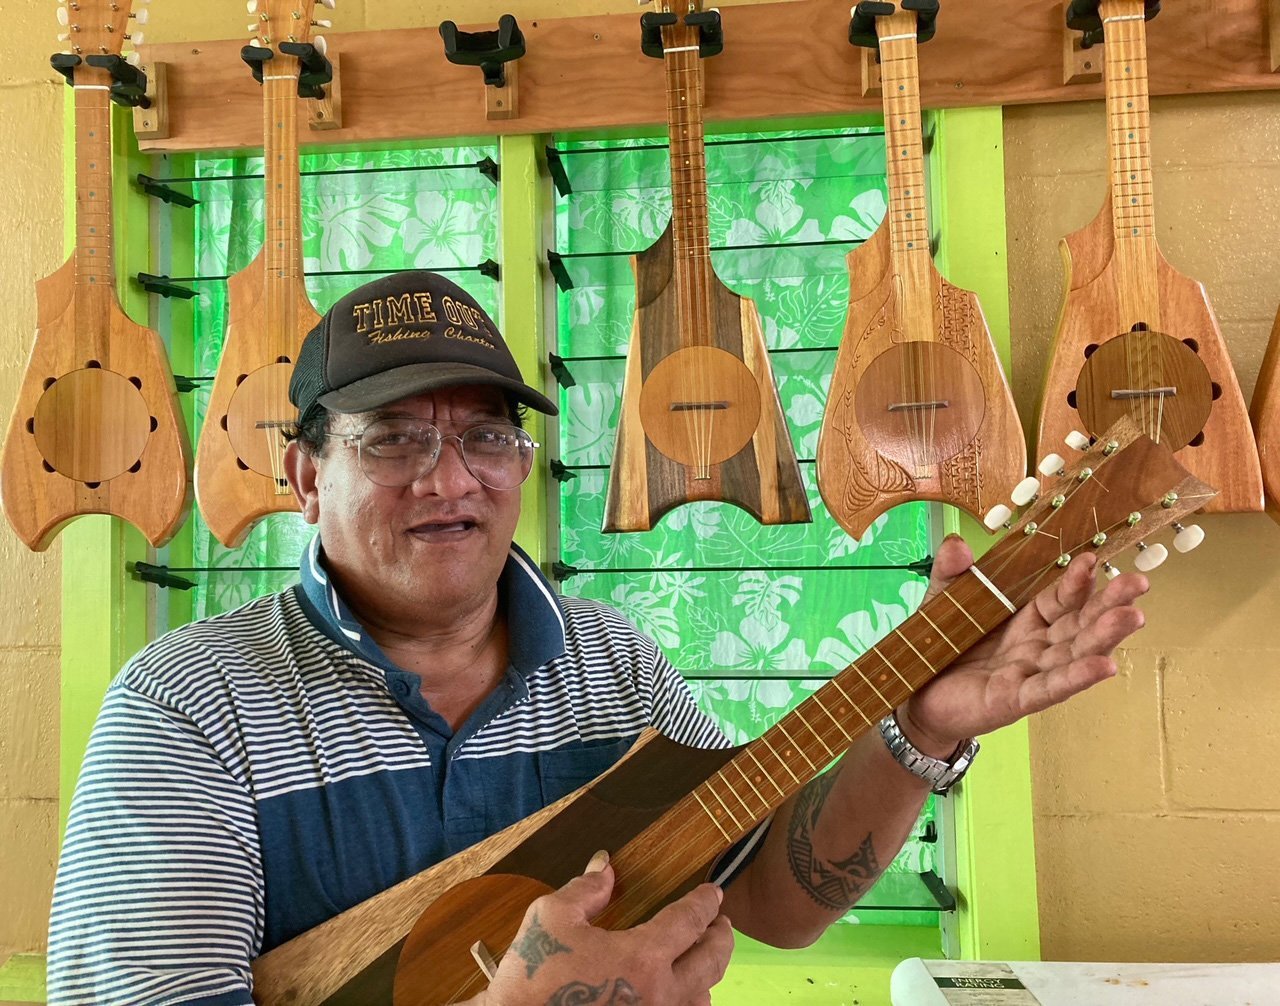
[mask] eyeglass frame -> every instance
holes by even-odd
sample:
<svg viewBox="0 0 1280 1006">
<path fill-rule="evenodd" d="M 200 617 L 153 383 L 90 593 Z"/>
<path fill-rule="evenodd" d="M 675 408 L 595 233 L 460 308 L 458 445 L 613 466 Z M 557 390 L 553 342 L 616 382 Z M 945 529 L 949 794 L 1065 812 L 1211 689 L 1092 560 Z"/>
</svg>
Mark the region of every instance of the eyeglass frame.
<svg viewBox="0 0 1280 1006">
<path fill-rule="evenodd" d="M 484 427 L 499 427 L 518 431 L 528 437 L 531 451 L 541 447 L 523 427 L 509 421 L 499 420 L 483 420 L 473 423 L 461 434 L 445 434 L 432 422 L 407 416 L 399 417 L 386 417 L 374 420 L 358 432 L 344 433 L 325 432 L 321 435 L 327 439 L 336 439 L 348 444 L 354 442 L 357 452 L 357 461 L 362 473 L 371 483 L 388 488 L 403 488 L 432 473 L 438 466 L 446 441 L 457 440 L 459 457 L 469 475 L 486 488 L 498 492 L 508 492 L 518 490 L 525 484 L 532 473 L 532 464 L 518 484 L 507 488 L 494 487 L 483 481 L 472 469 L 467 459 L 463 437 L 472 430 Z M 433 430 L 440 440 L 434 459 L 426 469 L 409 481 L 394 486 L 376 482 L 370 477 L 363 463 L 362 442 L 364 436 L 369 430 L 378 425 L 397 421 L 415 423 Z"/>
</svg>

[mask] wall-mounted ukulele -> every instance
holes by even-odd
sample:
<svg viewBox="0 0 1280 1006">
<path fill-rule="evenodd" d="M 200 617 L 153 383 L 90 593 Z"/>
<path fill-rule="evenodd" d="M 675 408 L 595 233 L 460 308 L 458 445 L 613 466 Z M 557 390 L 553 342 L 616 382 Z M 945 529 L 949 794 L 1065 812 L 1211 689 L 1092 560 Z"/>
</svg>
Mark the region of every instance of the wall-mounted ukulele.
<svg viewBox="0 0 1280 1006">
<path fill-rule="evenodd" d="M 168 541 L 182 522 L 190 501 L 188 438 L 165 348 L 156 333 L 134 323 L 123 311 L 116 296 L 112 237 L 111 88 L 133 68 L 122 67 L 121 48 L 128 35 L 129 4 L 113 0 L 79 0 L 57 10 L 69 51 L 52 59 L 75 89 L 75 133 L 76 247 L 64 266 L 37 284 L 37 334 L 5 441 L 0 483 L 5 513 L 22 541 L 32 550 L 43 550 L 69 520 L 88 513 L 111 514 L 134 524 L 154 546 Z"/>
<path fill-rule="evenodd" d="M 1273 518 L 1280 522 L 1280 313 L 1278 313 L 1272 331 L 1270 339 L 1258 377 L 1251 406 L 1251 416 L 1255 433 L 1266 498 L 1267 509 Z"/>
<path fill-rule="evenodd" d="M 1132 416 L 1153 439 L 1175 451 L 1186 468 L 1220 488 L 1213 511 L 1256 511 L 1262 507 L 1262 487 L 1257 452 L 1242 397 L 1216 320 L 1202 285 L 1172 269 L 1158 248 L 1155 233 L 1145 21 L 1159 12 L 1160 0 L 1075 0 L 1068 12 L 1068 26 L 1084 31 L 1089 41 L 1102 41 L 1108 130 L 1109 194 L 1100 213 L 1087 227 L 1065 238 L 1061 246 L 1068 283 L 1050 358 L 1039 418 L 1038 442 L 1041 455 L 1056 451 L 1073 428 L 1080 426 L 1095 435 L 1123 415 Z"/>
<path fill-rule="evenodd" d="M 703 119 L 703 79 L 700 55 L 719 51 L 719 14 L 702 11 L 701 0 L 679 5 L 690 12 L 677 17 L 667 0 L 659 0 L 659 9 L 642 17 L 645 53 L 664 60 L 672 174 L 673 219 L 655 244 L 632 260 L 637 286 L 637 303 L 624 380 L 621 414 L 609 484 L 603 531 L 648 531 L 669 509 L 694 500 L 716 500 L 737 504 L 765 524 L 805 523 L 811 519 L 808 501 L 777 393 L 755 304 L 729 291 L 713 272 L 710 255 Z"/>
<path fill-rule="evenodd" d="M 621 762 L 577 793 L 265 954 L 254 963 L 254 995 L 259 1006 L 430 1006 L 467 1001 L 485 989 L 492 966 L 510 946 L 530 901 L 577 874 L 597 849 L 608 849 L 617 877 L 614 899 L 593 923 L 613 930 L 633 926 L 704 878 L 711 862 L 845 751 L 850 744 L 1061 575 L 1071 556 L 1091 552 L 1111 575 L 1110 559 L 1133 546 L 1141 557 L 1161 547 L 1151 535 L 1207 503 L 1214 491 L 1186 472 L 1168 451 L 1154 444 L 1126 418 L 1045 486 L 1012 527 L 971 569 L 754 742 L 732 749 L 698 751 L 680 746 L 648 730 Z"/>
<path fill-rule="evenodd" d="M 938 0 L 903 0 L 902 4 L 862 2 L 854 8 L 849 41 L 880 51 L 887 157 L 888 212 L 871 240 L 849 253 L 850 295 L 846 325 L 837 356 L 818 447 L 818 485 L 830 513 L 854 538 L 860 538 L 878 515 L 908 499 L 949 502 L 979 517 L 994 500 L 993 487 L 1012 483 L 1025 469 L 1025 448 L 1021 427 L 976 295 L 948 284 L 937 272 L 931 257 L 919 96 L 917 44 L 933 36 Z"/>
<path fill-rule="evenodd" d="M 254 260 L 228 281 L 228 331 L 196 452 L 195 487 L 201 512 L 211 532 L 228 548 L 241 543 L 255 521 L 269 514 L 298 509 L 283 472 L 284 431 L 297 417 L 287 395 L 292 366 L 304 336 L 320 319 L 305 290 L 302 262 L 297 122 L 299 96 L 318 97 L 318 90 L 299 79 L 318 54 L 323 61 L 323 38 L 310 39 L 314 0 L 251 0 L 253 42 L 242 55 L 261 79 L 264 103 L 265 230 L 263 248 Z"/>
</svg>

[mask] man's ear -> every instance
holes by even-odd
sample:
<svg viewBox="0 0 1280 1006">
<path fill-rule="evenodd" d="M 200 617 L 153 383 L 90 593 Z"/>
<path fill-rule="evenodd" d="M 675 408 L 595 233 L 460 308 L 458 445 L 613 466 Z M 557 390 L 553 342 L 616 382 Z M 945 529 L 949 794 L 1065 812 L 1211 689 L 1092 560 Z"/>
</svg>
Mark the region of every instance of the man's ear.
<svg viewBox="0 0 1280 1006">
<path fill-rule="evenodd" d="M 295 496 L 299 503 L 303 519 L 310 524 L 317 524 L 319 515 L 319 500 L 317 488 L 317 469 L 312 455 L 303 449 L 297 441 L 292 441 L 287 445 L 284 456 L 284 468 L 286 477 Z"/>
</svg>

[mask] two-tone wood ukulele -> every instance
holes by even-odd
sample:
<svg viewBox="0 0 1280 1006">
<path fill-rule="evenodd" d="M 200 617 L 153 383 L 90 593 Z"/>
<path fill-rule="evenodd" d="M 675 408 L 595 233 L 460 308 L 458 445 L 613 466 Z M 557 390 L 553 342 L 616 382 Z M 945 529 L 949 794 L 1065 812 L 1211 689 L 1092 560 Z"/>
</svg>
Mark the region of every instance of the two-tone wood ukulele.
<svg viewBox="0 0 1280 1006">
<path fill-rule="evenodd" d="M 67 522 L 84 514 L 110 514 L 134 524 L 154 546 L 169 541 L 184 518 L 190 503 L 190 448 L 165 347 L 156 333 L 131 321 L 116 298 L 112 233 L 111 106 L 112 69 L 128 36 L 129 4 L 107 0 L 80 0 L 58 10 L 70 51 L 54 57 L 55 66 L 67 74 L 75 92 L 75 249 L 61 269 L 37 283 L 37 334 L 5 440 L 0 485 L 5 513 L 21 540 L 32 550 L 44 550 Z"/>
<path fill-rule="evenodd" d="M 1051 478 L 1006 534 L 967 572 L 753 743 L 726 750 L 693 750 L 647 731 L 621 763 L 564 800 L 260 957 L 254 965 L 255 1000 L 263 1006 L 438 1006 L 466 1001 L 487 987 L 486 973 L 510 946 L 528 906 L 536 897 L 576 876 L 596 849 L 608 849 L 617 877 L 614 899 L 594 924 L 613 929 L 631 927 L 701 881 L 716 858 L 844 752 L 849 745 L 1058 577 L 1074 555 L 1092 551 L 1112 574 L 1111 559 L 1124 549 L 1163 547 L 1143 540 L 1206 504 L 1214 493 L 1125 419 L 1057 476 Z"/>
<path fill-rule="evenodd" d="M 1145 22 L 1159 12 L 1159 0 L 1075 0 L 1068 12 L 1068 25 L 1104 43 L 1109 193 L 1099 214 L 1090 224 L 1061 242 L 1068 284 L 1050 357 L 1039 417 L 1038 439 L 1040 454 L 1054 451 L 1077 425 L 1094 435 L 1122 416 L 1131 416 L 1153 440 L 1177 452 L 1180 462 L 1221 491 L 1210 507 L 1215 511 L 1256 511 L 1262 508 L 1262 485 L 1257 453 L 1246 410 L 1218 324 L 1202 285 L 1176 271 L 1165 259 L 1156 242 Z"/>
<path fill-rule="evenodd" d="M 314 0 L 251 0 L 254 36 L 244 55 L 261 67 L 264 110 L 265 233 L 262 249 L 252 262 L 228 281 L 228 331 L 196 452 L 195 487 L 201 513 L 211 532 L 227 547 L 239 545 L 257 520 L 270 514 L 298 509 L 283 471 L 284 431 L 297 416 L 288 398 L 288 386 L 297 352 L 307 332 L 320 320 L 306 292 L 303 274 L 297 125 L 301 47 L 310 46 Z"/>
<path fill-rule="evenodd" d="M 1025 447 L 1021 426 L 976 294 L 951 286 L 936 270 L 931 255 L 919 94 L 918 41 L 933 36 L 938 0 L 903 0 L 902 4 L 865 2 L 856 5 L 850 29 L 851 42 L 879 50 L 886 136 L 888 203 L 886 218 L 869 241 L 848 254 L 850 289 L 847 321 L 835 365 L 818 446 L 818 486 L 832 516 L 855 538 L 860 538 L 878 515 L 908 499 L 948 502 L 979 516 L 995 501 L 994 487 L 1011 484 L 1026 469 Z"/>
<path fill-rule="evenodd" d="M 738 505 L 766 524 L 805 523 L 812 517 L 775 384 L 755 303 L 730 292 L 713 272 L 710 254 L 703 116 L 702 25 L 714 23 L 715 12 L 702 12 L 701 0 L 687 3 L 688 13 L 678 17 L 667 0 L 659 0 L 658 9 L 643 16 L 647 33 L 661 32 L 672 177 L 672 220 L 656 244 L 632 259 L 638 297 L 623 386 L 621 413 L 610 474 L 603 531 L 648 531 L 669 509 L 694 500 L 718 500 Z"/>
<path fill-rule="evenodd" d="M 1267 512 L 1280 522 L 1280 313 L 1278 313 L 1271 333 L 1270 340 L 1259 373 L 1251 406 L 1251 417 L 1254 428 L 1265 492 Z"/>
</svg>

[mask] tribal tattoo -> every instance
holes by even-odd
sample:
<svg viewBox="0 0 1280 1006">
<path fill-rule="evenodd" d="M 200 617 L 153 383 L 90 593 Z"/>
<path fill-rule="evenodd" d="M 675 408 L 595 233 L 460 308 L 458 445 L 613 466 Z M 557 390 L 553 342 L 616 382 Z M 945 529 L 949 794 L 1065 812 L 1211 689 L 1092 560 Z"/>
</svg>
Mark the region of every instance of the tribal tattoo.
<svg viewBox="0 0 1280 1006">
<path fill-rule="evenodd" d="M 836 911 L 844 911 L 857 901 L 881 873 L 881 868 L 875 853 L 870 832 L 863 840 L 857 851 L 846 859 L 837 861 L 825 860 L 816 855 L 813 846 L 813 833 L 837 774 L 836 769 L 813 781 L 799 796 L 788 829 L 788 860 L 793 876 L 801 887 L 819 906 Z"/>
<path fill-rule="evenodd" d="M 572 953 L 571 948 L 561 943 L 542 927 L 535 912 L 527 930 L 512 946 L 511 950 L 525 962 L 527 977 L 532 978 L 548 957 L 560 953 Z"/>
<path fill-rule="evenodd" d="M 641 1006 L 642 999 L 634 987 L 623 978 L 618 978 L 596 986 L 574 981 L 557 990 L 547 1002 L 546 1006 Z"/>
</svg>

